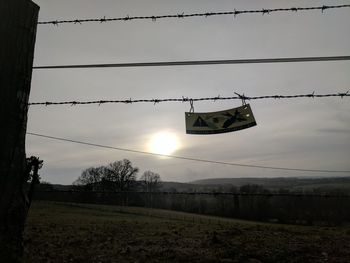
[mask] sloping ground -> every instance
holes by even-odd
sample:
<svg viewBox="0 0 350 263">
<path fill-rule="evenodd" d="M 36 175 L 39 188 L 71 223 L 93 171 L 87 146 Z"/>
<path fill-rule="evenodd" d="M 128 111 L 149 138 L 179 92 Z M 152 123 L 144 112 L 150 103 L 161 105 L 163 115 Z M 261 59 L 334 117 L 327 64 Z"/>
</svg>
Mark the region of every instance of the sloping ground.
<svg viewBox="0 0 350 263">
<path fill-rule="evenodd" d="M 26 227 L 25 238 L 26 262 L 252 262 L 350 262 L 350 227 L 325 228 L 266 224 L 182 213 L 162 210 L 139 208 L 45 202 L 38 201 L 33 204 Z"/>
</svg>

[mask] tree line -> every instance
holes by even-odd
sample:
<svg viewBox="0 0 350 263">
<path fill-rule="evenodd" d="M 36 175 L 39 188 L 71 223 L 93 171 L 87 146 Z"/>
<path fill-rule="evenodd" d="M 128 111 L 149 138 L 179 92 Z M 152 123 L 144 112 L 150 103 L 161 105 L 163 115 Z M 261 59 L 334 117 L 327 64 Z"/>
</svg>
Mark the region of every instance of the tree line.
<svg viewBox="0 0 350 263">
<path fill-rule="evenodd" d="M 129 160 L 125 159 L 101 166 L 86 168 L 74 183 L 72 191 L 62 192 L 49 190 L 50 185 L 45 184 L 41 186 L 50 191 L 37 191 L 36 199 L 59 201 L 91 203 L 158 208 L 204 214 L 253 220 L 285 223 L 312 224 L 316 222 L 322 222 L 328 224 L 337 224 L 350 221 L 350 200 L 341 196 L 333 197 L 294 195 L 286 189 L 281 189 L 276 192 L 256 184 L 249 184 L 238 187 L 232 185 L 223 187 L 217 186 L 207 189 L 208 194 L 197 193 L 195 188 L 192 192 L 178 192 L 176 188 L 166 192 L 160 191 L 162 185 L 160 175 L 151 171 L 146 171 L 138 178 L 139 168 L 133 166 Z"/>
<path fill-rule="evenodd" d="M 132 165 L 131 161 L 127 159 L 117 161 L 112 162 L 107 165 L 104 165 L 96 167 L 92 167 L 85 169 L 79 177 L 73 184 L 75 190 L 95 191 L 110 192 L 122 192 L 139 191 L 140 189 L 146 192 L 151 192 L 158 191 L 161 185 L 161 179 L 159 174 L 151 171 L 145 171 L 137 182 L 137 175 L 139 171 L 139 168 Z"/>
</svg>

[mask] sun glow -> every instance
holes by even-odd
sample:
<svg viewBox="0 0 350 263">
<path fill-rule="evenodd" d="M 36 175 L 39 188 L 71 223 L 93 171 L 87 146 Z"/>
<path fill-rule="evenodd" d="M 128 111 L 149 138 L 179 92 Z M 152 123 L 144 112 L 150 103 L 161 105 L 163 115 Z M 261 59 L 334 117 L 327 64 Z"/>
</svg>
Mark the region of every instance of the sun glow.
<svg viewBox="0 0 350 263">
<path fill-rule="evenodd" d="M 149 143 L 149 148 L 152 153 L 167 155 L 169 155 L 175 152 L 180 146 L 178 138 L 174 133 L 168 132 L 160 132 L 153 135 Z"/>
</svg>

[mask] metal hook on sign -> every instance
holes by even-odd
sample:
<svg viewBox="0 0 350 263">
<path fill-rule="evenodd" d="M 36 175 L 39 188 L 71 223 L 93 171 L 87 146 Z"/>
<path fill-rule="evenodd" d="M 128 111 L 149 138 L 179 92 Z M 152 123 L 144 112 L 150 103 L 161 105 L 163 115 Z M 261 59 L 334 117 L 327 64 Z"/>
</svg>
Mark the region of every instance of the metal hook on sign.
<svg viewBox="0 0 350 263">
<path fill-rule="evenodd" d="M 190 105 L 191 109 L 190 107 L 189 113 L 194 113 L 194 108 L 193 99 L 189 99 Z"/>
</svg>

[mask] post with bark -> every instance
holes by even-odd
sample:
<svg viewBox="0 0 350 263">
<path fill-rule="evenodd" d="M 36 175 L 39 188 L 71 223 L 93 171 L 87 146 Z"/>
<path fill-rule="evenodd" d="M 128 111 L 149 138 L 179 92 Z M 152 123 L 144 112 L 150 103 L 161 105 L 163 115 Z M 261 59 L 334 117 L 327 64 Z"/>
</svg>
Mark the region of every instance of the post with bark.
<svg viewBox="0 0 350 263">
<path fill-rule="evenodd" d="M 0 7 L 0 99 L 0 139 L 1 143 L 0 152 L 0 262 L 19 262 L 23 261 L 23 236 L 24 226 L 28 209 L 28 203 L 26 191 L 26 181 L 28 177 L 26 170 L 25 139 L 27 120 L 28 101 L 30 90 L 36 32 L 39 7 L 30 0 L 0 0 Z"/>
</svg>

